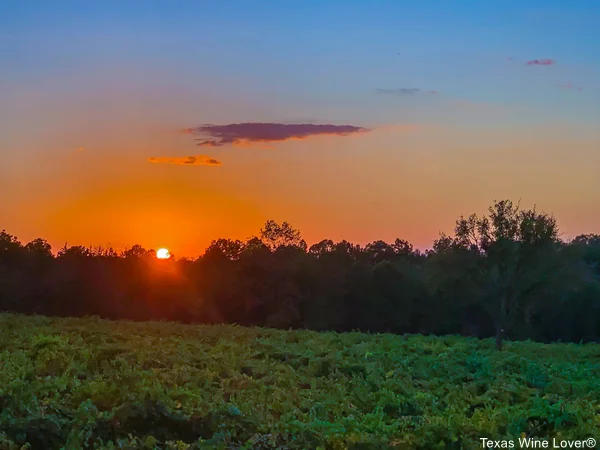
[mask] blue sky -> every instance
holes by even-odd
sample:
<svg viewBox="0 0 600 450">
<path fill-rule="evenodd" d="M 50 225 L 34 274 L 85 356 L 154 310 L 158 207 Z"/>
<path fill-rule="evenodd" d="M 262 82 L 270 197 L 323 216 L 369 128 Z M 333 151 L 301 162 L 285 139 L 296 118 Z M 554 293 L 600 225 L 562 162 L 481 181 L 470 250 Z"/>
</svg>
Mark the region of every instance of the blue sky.
<svg viewBox="0 0 600 450">
<path fill-rule="evenodd" d="M 171 63 L 174 69 L 201 70 L 215 77 L 238 70 L 246 83 L 262 90 L 277 81 L 291 91 L 299 89 L 298 82 L 318 92 L 326 87 L 342 92 L 345 87 L 364 88 L 400 83 L 437 85 L 440 90 L 451 87 L 469 94 L 487 78 L 490 86 L 507 77 L 492 71 L 509 55 L 521 60 L 548 57 L 582 69 L 581 78 L 592 75 L 599 68 L 600 42 L 595 26 L 600 18 L 600 8 L 591 1 L 460 1 L 385 2 L 342 1 L 268 2 L 237 1 L 227 2 L 199 1 L 54 2 L 36 1 L 3 3 L 0 23 L 6 38 L 1 47 L 3 61 L 22 64 L 7 73 L 22 77 L 24 71 L 33 67 L 50 73 L 87 64 L 102 64 L 119 60 L 134 61 L 141 64 Z"/>
</svg>

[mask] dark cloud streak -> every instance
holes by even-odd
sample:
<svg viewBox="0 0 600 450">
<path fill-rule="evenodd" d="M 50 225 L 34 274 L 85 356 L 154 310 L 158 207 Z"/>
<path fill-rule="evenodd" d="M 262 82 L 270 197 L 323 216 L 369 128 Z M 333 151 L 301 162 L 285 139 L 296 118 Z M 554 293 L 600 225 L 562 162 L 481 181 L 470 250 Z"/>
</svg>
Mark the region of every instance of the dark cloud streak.
<svg viewBox="0 0 600 450">
<path fill-rule="evenodd" d="M 371 131 L 365 128 L 351 125 L 312 124 L 308 123 L 300 124 L 268 123 L 238 123 L 234 124 L 220 125 L 207 124 L 182 130 L 185 133 L 194 136 L 198 146 L 217 147 L 226 145 L 241 146 L 250 146 L 256 143 L 262 143 L 279 142 L 294 139 L 304 139 L 312 136 L 323 135 L 345 136 Z"/>
</svg>

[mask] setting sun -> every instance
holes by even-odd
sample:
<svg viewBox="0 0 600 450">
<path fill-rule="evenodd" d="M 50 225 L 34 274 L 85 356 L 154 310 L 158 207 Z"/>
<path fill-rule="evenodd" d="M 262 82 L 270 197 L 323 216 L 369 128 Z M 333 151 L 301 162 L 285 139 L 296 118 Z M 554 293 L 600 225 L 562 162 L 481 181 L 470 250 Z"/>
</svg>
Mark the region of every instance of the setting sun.
<svg viewBox="0 0 600 450">
<path fill-rule="evenodd" d="M 156 253 L 157 258 L 162 259 L 167 259 L 171 256 L 167 248 L 160 248 Z"/>
</svg>

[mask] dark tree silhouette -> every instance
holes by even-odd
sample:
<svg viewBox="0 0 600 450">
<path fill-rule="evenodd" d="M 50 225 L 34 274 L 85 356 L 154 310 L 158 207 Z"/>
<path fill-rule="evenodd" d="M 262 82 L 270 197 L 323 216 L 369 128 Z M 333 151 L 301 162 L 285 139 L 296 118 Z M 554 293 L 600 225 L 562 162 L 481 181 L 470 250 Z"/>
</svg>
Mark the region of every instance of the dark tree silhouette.
<svg viewBox="0 0 600 450">
<path fill-rule="evenodd" d="M 258 235 L 244 240 L 216 239 L 198 259 L 157 259 L 154 251 L 135 245 L 120 253 L 109 247 L 62 246 L 54 257 L 49 243 L 37 238 L 24 245 L 5 230 L 0 232 L 0 310 L 66 316 L 96 315 L 112 319 L 147 320 L 174 320 L 189 323 L 235 323 L 243 325 L 322 330 L 466 335 L 480 337 L 495 337 L 499 349 L 505 339 L 535 339 L 541 341 L 600 341 L 600 235 L 583 234 L 568 242 L 561 240 L 555 217 L 532 209 L 523 210 L 508 200 L 495 202 L 486 215 L 460 217 L 451 236 L 441 235 L 424 254 L 399 237 L 392 243 L 377 240 L 363 247 L 344 241 L 323 240 L 308 248 L 299 231 L 286 222 L 267 221 Z"/>
<path fill-rule="evenodd" d="M 302 239 L 300 232 L 292 227 L 288 222 L 284 222 L 280 225 L 272 220 L 268 220 L 263 228 L 260 232 L 260 237 L 264 244 L 271 249 L 274 250 L 282 246 L 294 246 L 306 251 L 307 246 L 306 242 Z"/>
</svg>

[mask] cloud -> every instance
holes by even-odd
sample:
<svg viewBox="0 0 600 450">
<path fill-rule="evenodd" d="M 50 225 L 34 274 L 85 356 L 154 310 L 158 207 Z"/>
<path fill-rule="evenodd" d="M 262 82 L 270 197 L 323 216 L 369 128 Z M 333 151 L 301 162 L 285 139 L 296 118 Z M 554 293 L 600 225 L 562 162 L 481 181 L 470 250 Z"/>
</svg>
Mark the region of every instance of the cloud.
<svg viewBox="0 0 600 450">
<path fill-rule="evenodd" d="M 197 156 L 177 157 L 150 157 L 148 160 L 149 162 L 159 164 L 168 164 L 190 166 L 202 166 L 206 165 L 211 166 L 218 166 L 223 164 L 214 158 L 204 155 L 195 155 Z"/>
<path fill-rule="evenodd" d="M 556 61 L 551 59 L 535 59 L 537 60 L 533 60 L 527 61 L 526 65 L 551 65 L 556 64 Z"/>
<path fill-rule="evenodd" d="M 579 91 L 582 91 L 582 87 L 575 86 L 570 83 L 566 84 L 559 84 L 558 87 L 570 90 L 575 89 Z"/>
<path fill-rule="evenodd" d="M 321 135 L 338 136 L 346 136 L 370 131 L 369 129 L 352 125 L 310 124 L 258 123 L 237 123 L 224 125 L 203 125 L 198 127 L 185 129 L 181 131 L 194 136 L 198 146 L 211 147 L 218 147 L 229 144 L 236 146 L 255 146 L 255 144 L 261 144 L 297 139 L 303 139 L 313 136 Z"/>
</svg>

